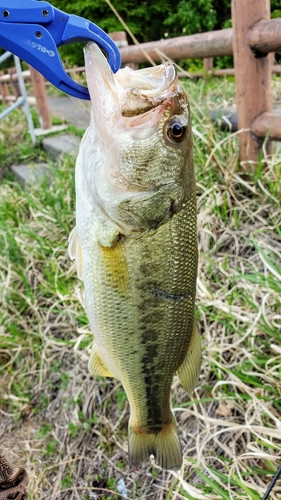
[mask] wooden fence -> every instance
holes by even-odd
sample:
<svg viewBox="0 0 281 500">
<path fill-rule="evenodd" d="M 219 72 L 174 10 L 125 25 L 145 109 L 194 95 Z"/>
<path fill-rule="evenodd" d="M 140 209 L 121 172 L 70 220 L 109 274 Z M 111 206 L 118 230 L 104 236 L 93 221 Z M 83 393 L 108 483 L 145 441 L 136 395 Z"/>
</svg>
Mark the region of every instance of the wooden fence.
<svg viewBox="0 0 281 500">
<path fill-rule="evenodd" d="M 203 58 L 203 69 L 191 73 L 192 78 L 203 78 L 215 76 L 216 77 L 231 76 L 235 76 L 235 68 L 225 68 L 215 69 L 213 65 L 213 58 Z M 272 74 L 281 74 L 281 64 L 274 64 L 271 69 Z M 186 77 L 186 72 L 179 71 L 178 74 L 179 77 Z"/>
<path fill-rule="evenodd" d="M 21 71 L 21 76 L 22 80 L 27 80 L 31 81 L 33 92 L 33 97 L 27 97 L 28 102 L 31 104 L 36 104 L 39 115 L 40 125 L 43 130 L 47 130 L 52 128 L 52 125 L 45 86 L 45 78 L 31 66 L 29 70 Z M 7 102 L 16 101 L 20 98 L 21 92 L 18 83 L 18 74 L 13 67 L 7 70 L 7 74 L 0 70 L 0 100 Z"/>
<path fill-rule="evenodd" d="M 271 73 L 280 71 L 280 67 L 272 67 L 272 59 L 271 52 L 281 52 L 281 19 L 270 19 L 270 0 L 232 0 L 232 12 L 233 28 L 222 30 L 135 45 L 126 45 L 126 33 L 122 32 L 110 34 L 119 47 L 122 58 L 122 64 L 133 66 L 151 60 L 159 62 L 166 58 L 177 60 L 189 58 L 201 58 L 205 59 L 206 70 L 210 69 L 210 59 L 217 56 L 234 55 L 234 70 L 228 70 L 231 74 L 235 73 L 236 85 L 236 98 L 238 118 L 238 127 L 241 131 L 239 138 L 240 159 L 244 168 L 249 169 L 257 162 L 265 136 L 269 139 L 266 147 L 269 155 L 272 150 L 272 140 L 281 140 L 281 115 L 272 114 Z M 36 80 L 40 79 L 35 73 L 33 77 L 33 83 L 38 90 L 40 85 L 40 91 L 36 97 L 43 126 L 47 129 L 50 124 L 46 115 L 47 100 L 41 80 L 36 87 Z M 0 83 L 5 77 L 0 77 Z"/>
<path fill-rule="evenodd" d="M 240 159 L 245 169 L 250 169 L 253 163 L 257 162 L 258 158 L 265 136 L 273 140 L 281 140 L 281 116 L 272 113 L 271 75 L 272 71 L 272 59 L 269 52 L 281 52 L 281 19 L 270 19 L 270 0 L 232 0 L 232 12 L 233 28 L 188 36 L 181 37 L 120 48 L 123 64 L 132 62 L 142 63 L 147 61 L 147 55 L 156 62 L 163 60 L 163 55 L 173 60 L 178 60 L 188 58 L 210 58 L 218 56 L 234 55 L 234 59 L 236 86 L 236 98 L 238 118 L 238 128 L 242 130 L 239 139 Z M 270 153 L 272 149 L 272 142 L 268 140 L 266 152 Z"/>
</svg>

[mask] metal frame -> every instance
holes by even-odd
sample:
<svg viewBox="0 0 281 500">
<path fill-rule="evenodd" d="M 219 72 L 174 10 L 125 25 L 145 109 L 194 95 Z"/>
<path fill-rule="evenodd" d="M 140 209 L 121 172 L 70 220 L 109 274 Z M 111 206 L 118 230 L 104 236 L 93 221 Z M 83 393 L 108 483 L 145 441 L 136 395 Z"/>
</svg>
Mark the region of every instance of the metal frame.
<svg viewBox="0 0 281 500">
<path fill-rule="evenodd" d="M 34 130 L 34 126 L 31 113 L 30 108 L 27 97 L 24 81 L 22 74 L 22 70 L 20 60 L 17 56 L 14 55 L 10 52 L 5 52 L 0 58 L 0 64 L 2 64 L 5 60 L 11 56 L 13 56 L 17 74 L 18 81 L 20 88 L 21 92 L 21 96 L 17 99 L 15 103 L 6 108 L 0 115 L 0 121 L 13 111 L 20 106 L 23 106 L 26 116 L 27 120 L 32 143 L 35 144 L 36 138 Z"/>
</svg>

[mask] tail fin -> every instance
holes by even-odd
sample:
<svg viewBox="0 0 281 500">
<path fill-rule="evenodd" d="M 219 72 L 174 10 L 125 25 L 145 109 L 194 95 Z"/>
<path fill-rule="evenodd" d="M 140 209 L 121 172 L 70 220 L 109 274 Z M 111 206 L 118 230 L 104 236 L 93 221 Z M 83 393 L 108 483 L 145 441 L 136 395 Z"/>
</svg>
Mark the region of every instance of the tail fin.
<svg viewBox="0 0 281 500">
<path fill-rule="evenodd" d="M 152 454 L 154 457 L 157 464 L 164 469 L 179 470 L 182 464 L 182 453 L 174 418 L 173 418 L 172 422 L 166 426 L 158 433 L 150 433 L 149 428 L 145 429 L 136 429 L 129 425 L 129 455 L 131 465 L 136 465 L 145 460 Z"/>
</svg>

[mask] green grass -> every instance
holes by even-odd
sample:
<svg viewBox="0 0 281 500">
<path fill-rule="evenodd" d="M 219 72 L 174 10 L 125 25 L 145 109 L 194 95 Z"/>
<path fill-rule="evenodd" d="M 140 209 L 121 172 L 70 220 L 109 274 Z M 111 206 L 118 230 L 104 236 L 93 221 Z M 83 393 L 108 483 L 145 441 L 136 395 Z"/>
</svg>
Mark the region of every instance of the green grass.
<svg viewBox="0 0 281 500">
<path fill-rule="evenodd" d="M 237 135 L 223 132 L 209 121 L 206 110 L 234 104 L 234 82 L 215 80 L 185 83 L 191 103 L 198 196 L 198 238 L 200 251 L 197 298 L 197 318 L 202 336 L 203 360 L 200 382 L 190 401 L 176 378 L 173 385 L 172 398 L 184 452 L 184 463 L 181 474 L 162 471 L 149 461 L 134 471 L 128 467 L 127 440 L 128 404 L 120 383 L 102 378 L 93 379 L 88 372 L 87 365 L 92 339 L 84 306 L 83 287 L 67 254 L 67 238 L 74 224 L 74 161 L 69 158 L 52 167 L 52 184 L 45 180 L 23 190 L 5 168 L 13 162 L 37 160 L 44 156 L 40 147 L 32 148 L 23 115 L 19 110 L 0 124 L 0 133 L 4 138 L 0 154 L 5 176 L 0 185 L 0 282 L 2 302 L 0 309 L 0 435 L 1 449 L 11 461 L 26 468 L 29 475 L 29 500 L 95 498 L 119 498 L 118 481 L 123 477 L 129 499 L 156 499 L 256 500 L 261 499 L 281 460 L 281 292 L 281 154 L 276 154 L 266 162 L 262 158 L 256 171 L 246 178 L 239 168 Z M 274 96 L 281 97 L 281 80 L 274 79 Z M 272 500 L 280 498 L 280 480 L 271 495 Z"/>
</svg>

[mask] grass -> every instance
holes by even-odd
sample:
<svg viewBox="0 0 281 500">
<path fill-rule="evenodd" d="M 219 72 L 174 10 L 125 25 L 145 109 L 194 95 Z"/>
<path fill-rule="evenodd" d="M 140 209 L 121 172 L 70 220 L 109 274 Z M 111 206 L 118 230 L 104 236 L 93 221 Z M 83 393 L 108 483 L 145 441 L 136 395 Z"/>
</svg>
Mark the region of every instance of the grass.
<svg viewBox="0 0 281 500">
<path fill-rule="evenodd" d="M 280 337 L 281 317 L 281 153 L 260 162 L 256 172 L 245 178 L 239 168 L 237 135 L 223 132 L 209 121 L 205 109 L 224 108 L 234 103 L 234 82 L 214 79 L 210 81 L 186 82 L 185 87 L 191 101 L 198 191 L 198 233 L 200 253 L 197 298 L 198 323 L 202 334 L 203 360 L 199 385 L 190 401 L 175 377 L 172 398 L 184 452 L 184 464 L 180 474 L 162 471 L 150 460 L 137 469 L 128 467 L 127 444 L 128 403 L 119 382 L 101 378 L 93 379 L 88 372 L 87 365 L 92 339 L 84 307 L 82 284 L 77 280 L 75 268 L 67 255 L 67 238 L 74 224 L 74 161 L 66 159 L 53 168 L 51 185 L 46 181 L 23 190 L 9 174 L 0 184 L 0 275 L 2 303 L 0 307 L 0 438 L 2 451 L 10 461 L 27 469 L 29 476 L 29 500 L 116 499 L 120 498 L 170 500 L 191 499 L 218 500 L 261 500 L 281 460 L 281 347 Z M 6 165 L 17 155 L 25 161 L 24 146 L 35 161 L 43 154 L 40 148 L 32 149 L 27 135 L 24 116 L 19 111 L 0 123 L 0 129 L 9 153 Z M 281 84 L 277 77 L 274 83 L 274 98 L 281 99 Z M 280 480 L 271 494 L 271 500 L 281 498 Z"/>
</svg>

